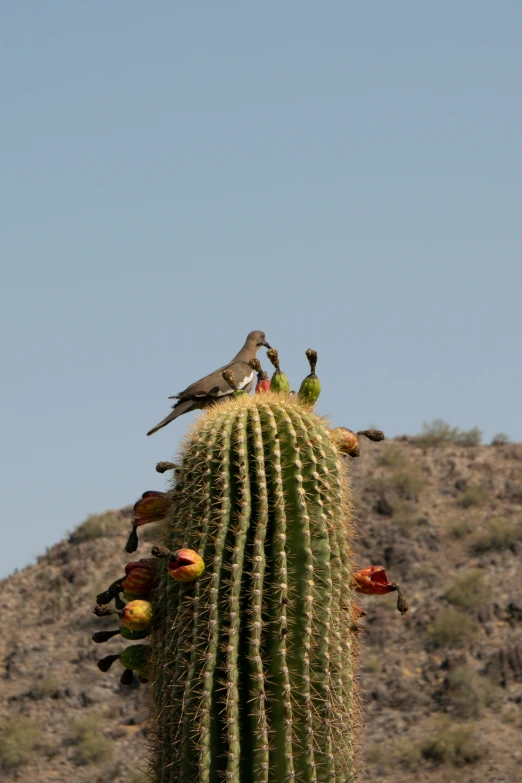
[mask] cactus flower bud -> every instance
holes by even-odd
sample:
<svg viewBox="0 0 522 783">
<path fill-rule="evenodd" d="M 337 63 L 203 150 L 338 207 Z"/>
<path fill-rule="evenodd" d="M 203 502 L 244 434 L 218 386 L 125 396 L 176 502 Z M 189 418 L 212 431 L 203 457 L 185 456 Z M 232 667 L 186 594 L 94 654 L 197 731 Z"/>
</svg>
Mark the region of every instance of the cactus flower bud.
<svg viewBox="0 0 522 783">
<path fill-rule="evenodd" d="M 153 614 L 153 609 L 152 605 L 149 601 L 141 600 L 133 600 L 126 604 L 121 615 L 121 624 L 132 631 L 142 631 L 148 629 L 151 623 Z"/>
<path fill-rule="evenodd" d="M 153 491 L 146 491 L 142 496 L 134 505 L 134 525 L 139 526 L 145 524 L 162 520 L 168 512 L 172 503 L 172 497 L 165 492 Z"/>
<path fill-rule="evenodd" d="M 126 573 L 126 577 L 122 584 L 125 600 L 133 600 L 139 598 L 145 598 L 149 596 L 156 583 L 156 562 L 155 558 L 147 558 L 136 562 L 127 564 L 125 569 Z"/>
<path fill-rule="evenodd" d="M 353 602 L 351 606 L 352 612 L 354 617 L 358 619 L 362 617 L 367 615 L 367 612 L 361 608 L 361 607 L 354 603 Z"/>
<path fill-rule="evenodd" d="M 202 574 L 205 567 L 204 562 L 198 553 L 190 549 L 179 549 L 168 562 L 168 572 L 171 577 L 180 582 L 190 582 L 199 578 Z"/>
<path fill-rule="evenodd" d="M 330 434 L 334 440 L 341 454 L 344 454 L 352 456 L 358 456 L 360 452 L 359 451 L 357 434 L 349 429 L 342 427 L 338 427 L 330 430 Z"/>
<path fill-rule="evenodd" d="M 395 591 L 397 590 L 397 585 L 389 581 L 386 574 L 385 567 L 376 565 L 378 566 L 368 566 L 353 573 L 352 576 L 354 583 L 354 587 L 355 591 L 363 594 L 380 595 Z"/>
<path fill-rule="evenodd" d="M 311 373 L 302 381 L 299 392 L 299 397 L 305 404 L 314 405 L 320 395 L 321 389 L 321 384 L 319 379 L 315 373 L 315 369 L 317 361 L 317 351 L 309 349 L 305 352 L 310 365 Z"/>
<path fill-rule="evenodd" d="M 162 520 L 168 512 L 172 503 L 172 497 L 167 493 L 156 491 L 147 491 L 142 494 L 141 499 L 136 502 L 134 506 L 134 518 L 132 524 L 132 529 L 125 547 L 125 551 L 129 553 L 136 551 L 138 543 L 137 527 L 146 524 Z"/>
</svg>

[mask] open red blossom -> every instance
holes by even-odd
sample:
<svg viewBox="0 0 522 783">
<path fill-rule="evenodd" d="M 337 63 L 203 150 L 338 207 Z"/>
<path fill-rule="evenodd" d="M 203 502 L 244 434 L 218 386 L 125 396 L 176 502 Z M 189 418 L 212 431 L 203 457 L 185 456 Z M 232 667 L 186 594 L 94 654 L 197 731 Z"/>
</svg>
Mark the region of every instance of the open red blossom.
<svg viewBox="0 0 522 783">
<path fill-rule="evenodd" d="M 270 380 L 266 372 L 262 372 L 258 373 L 258 380 L 255 389 L 255 394 L 265 393 L 270 391 Z"/>
<path fill-rule="evenodd" d="M 168 512 L 172 502 L 172 498 L 167 493 L 156 491 L 146 491 L 142 496 L 134 505 L 134 517 L 133 525 L 136 527 L 145 524 L 163 519 Z"/>
<path fill-rule="evenodd" d="M 385 568 L 378 565 L 376 566 L 369 566 L 354 572 L 352 576 L 354 583 L 354 587 L 355 591 L 363 594 L 380 595 L 388 593 L 397 590 L 397 585 L 389 581 L 387 577 Z"/>
</svg>

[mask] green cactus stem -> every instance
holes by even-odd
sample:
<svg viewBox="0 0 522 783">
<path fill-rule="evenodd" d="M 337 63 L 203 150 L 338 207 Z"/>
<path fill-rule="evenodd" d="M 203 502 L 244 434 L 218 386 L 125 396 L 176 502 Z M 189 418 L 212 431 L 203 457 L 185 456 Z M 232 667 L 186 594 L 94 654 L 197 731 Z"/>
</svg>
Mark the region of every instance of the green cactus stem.
<svg viewBox="0 0 522 783">
<path fill-rule="evenodd" d="M 297 399 L 270 392 L 261 395 L 236 397 L 210 409 L 194 425 L 181 448 L 181 470 L 170 513 L 163 524 L 163 545 L 152 549 L 158 560 L 159 582 L 154 595 L 155 607 L 150 663 L 139 672 L 134 661 L 121 661 L 152 681 L 154 740 L 153 780 L 157 783 L 260 783 L 352 783 L 355 779 L 355 739 L 358 710 L 354 672 L 357 641 L 353 627 L 352 608 L 350 497 L 337 447 L 322 421 Z M 207 567 L 198 581 L 181 584 L 168 576 L 170 553 L 187 548 L 197 551 Z"/>
</svg>

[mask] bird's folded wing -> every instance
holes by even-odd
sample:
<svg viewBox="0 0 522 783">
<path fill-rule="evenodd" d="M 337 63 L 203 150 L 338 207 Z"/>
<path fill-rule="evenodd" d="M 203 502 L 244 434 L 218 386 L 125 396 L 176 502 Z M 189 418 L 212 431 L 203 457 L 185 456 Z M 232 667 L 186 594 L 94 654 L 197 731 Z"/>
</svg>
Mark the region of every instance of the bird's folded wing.
<svg viewBox="0 0 522 783">
<path fill-rule="evenodd" d="M 229 363 L 211 373 L 203 378 L 193 383 L 178 394 L 170 398 L 182 400 L 187 399 L 191 399 L 195 397 L 200 397 L 209 395 L 214 387 L 221 381 L 223 388 L 227 386 L 221 375 L 222 372 L 230 367 Z"/>
<path fill-rule="evenodd" d="M 215 371 L 204 378 L 192 384 L 175 397 L 180 400 L 195 399 L 207 397 L 214 397 L 218 398 L 229 394 L 233 391 L 228 384 L 222 377 L 222 372 L 227 369 L 233 372 L 238 388 L 242 389 L 252 380 L 254 372 L 245 362 L 232 362 Z"/>
</svg>

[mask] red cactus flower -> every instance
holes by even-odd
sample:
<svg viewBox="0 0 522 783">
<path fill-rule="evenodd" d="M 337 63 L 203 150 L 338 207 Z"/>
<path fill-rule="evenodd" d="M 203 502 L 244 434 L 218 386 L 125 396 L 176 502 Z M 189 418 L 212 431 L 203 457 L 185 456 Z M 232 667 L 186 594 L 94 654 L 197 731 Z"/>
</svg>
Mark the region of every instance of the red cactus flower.
<svg viewBox="0 0 522 783">
<path fill-rule="evenodd" d="M 260 371 L 257 376 L 258 380 L 255 389 L 255 394 L 265 393 L 270 391 L 271 384 L 270 379 L 265 371 Z"/>
<path fill-rule="evenodd" d="M 397 585 L 388 580 L 384 566 L 368 566 L 353 573 L 352 577 L 354 582 L 354 587 L 355 591 L 363 594 L 380 595 L 388 593 L 397 590 Z"/>
<path fill-rule="evenodd" d="M 171 577 L 180 582 L 190 582 L 195 580 L 200 577 L 203 572 L 205 567 L 204 562 L 198 553 L 190 549 L 179 549 L 170 560 L 168 564 L 168 572 Z"/>
<path fill-rule="evenodd" d="M 172 502 L 171 496 L 164 492 L 152 491 L 146 491 L 142 496 L 134 505 L 134 517 L 133 526 L 138 526 L 163 519 L 168 512 Z"/>
<path fill-rule="evenodd" d="M 362 609 L 361 607 L 354 603 L 353 602 L 351 607 L 353 614 L 356 618 L 360 618 L 367 615 L 367 612 Z"/>
</svg>

